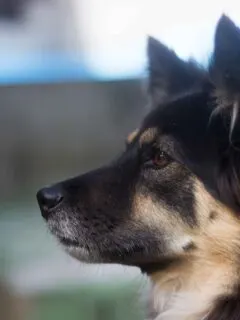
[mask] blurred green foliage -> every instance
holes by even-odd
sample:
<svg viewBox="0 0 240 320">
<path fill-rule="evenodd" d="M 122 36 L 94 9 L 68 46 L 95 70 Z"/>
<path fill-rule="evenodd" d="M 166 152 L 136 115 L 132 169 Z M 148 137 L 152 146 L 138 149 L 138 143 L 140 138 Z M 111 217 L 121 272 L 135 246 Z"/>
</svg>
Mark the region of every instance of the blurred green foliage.
<svg viewBox="0 0 240 320">
<path fill-rule="evenodd" d="M 43 294 L 39 296 L 35 299 L 35 307 L 31 315 L 29 320 L 139 320 L 144 319 L 143 309 L 137 300 L 137 286 L 129 285 L 99 284 L 97 285 L 90 285 L 82 287 L 77 290 L 76 289 L 68 290 L 58 290 Z"/>
</svg>

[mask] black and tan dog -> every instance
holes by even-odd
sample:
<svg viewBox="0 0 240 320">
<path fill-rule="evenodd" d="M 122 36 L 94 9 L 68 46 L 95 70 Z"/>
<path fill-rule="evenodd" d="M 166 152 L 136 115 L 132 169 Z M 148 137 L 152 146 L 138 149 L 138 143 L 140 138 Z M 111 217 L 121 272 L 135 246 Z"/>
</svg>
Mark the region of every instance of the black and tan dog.
<svg viewBox="0 0 240 320">
<path fill-rule="evenodd" d="M 153 284 L 152 303 L 157 314 L 156 319 L 209 320 L 240 319 L 240 123 L 237 112 L 240 101 L 240 31 L 228 17 L 222 16 L 216 28 L 214 50 L 209 68 L 205 70 L 191 61 L 185 62 L 178 58 L 175 53 L 153 38 L 148 39 L 149 75 L 149 93 L 151 100 L 152 110 L 144 120 L 140 128 L 129 137 L 125 152 L 115 161 L 109 165 L 83 175 L 40 190 L 37 195 L 42 214 L 47 221 L 49 228 L 70 254 L 83 261 L 97 263 L 116 263 L 137 266 L 151 277 Z"/>
</svg>

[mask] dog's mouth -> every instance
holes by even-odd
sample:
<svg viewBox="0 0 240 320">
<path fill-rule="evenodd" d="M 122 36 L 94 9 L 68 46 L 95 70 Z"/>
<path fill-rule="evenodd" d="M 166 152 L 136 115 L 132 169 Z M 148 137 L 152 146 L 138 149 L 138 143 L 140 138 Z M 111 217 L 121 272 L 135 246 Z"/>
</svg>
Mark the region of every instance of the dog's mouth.
<svg viewBox="0 0 240 320">
<path fill-rule="evenodd" d="M 64 232 L 61 227 L 60 229 L 59 223 L 58 223 L 51 221 L 48 225 L 50 231 L 53 236 L 57 239 L 59 243 L 65 247 L 81 247 L 81 245 L 77 238 L 68 233 Z"/>
<path fill-rule="evenodd" d="M 64 237 L 58 237 L 60 243 L 65 246 L 68 247 L 80 247 L 80 246 L 79 242 L 73 239 L 68 238 Z"/>
</svg>

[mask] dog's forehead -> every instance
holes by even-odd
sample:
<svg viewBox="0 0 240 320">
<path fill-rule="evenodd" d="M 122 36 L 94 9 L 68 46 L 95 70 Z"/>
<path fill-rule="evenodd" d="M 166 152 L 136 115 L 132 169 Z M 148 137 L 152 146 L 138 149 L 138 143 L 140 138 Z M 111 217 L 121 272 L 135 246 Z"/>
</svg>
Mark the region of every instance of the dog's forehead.
<svg viewBox="0 0 240 320">
<path fill-rule="evenodd" d="M 200 143 L 205 134 L 209 131 L 209 121 L 213 109 L 209 102 L 208 95 L 204 93 L 200 94 L 194 94 L 175 101 L 171 101 L 170 103 L 162 104 L 152 110 L 145 118 L 142 123 L 141 132 L 143 132 L 150 128 L 157 128 L 159 135 L 171 135 L 176 138 L 182 140 L 182 142 L 190 143 L 197 140 Z"/>
<path fill-rule="evenodd" d="M 204 180 L 209 180 L 212 176 L 212 164 L 217 162 L 218 146 L 215 139 L 220 139 L 218 134 L 219 130 L 215 130 L 218 126 L 216 119 L 210 124 L 213 108 L 208 92 L 199 92 L 174 101 L 160 105 L 151 111 L 144 119 L 139 129 L 135 135 L 131 146 L 141 147 L 141 145 L 149 144 L 157 142 L 157 147 L 168 153 L 175 159 L 190 169 L 193 173 L 198 175 Z"/>
<path fill-rule="evenodd" d="M 152 110 L 145 118 L 142 123 L 141 132 L 144 132 L 152 128 L 156 128 L 161 141 L 167 136 L 169 141 L 171 140 L 180 145 L 185 154 L 191 158 L 194 157 L 194 161 L 196 162 L 211 155 L 214 146 L 213 141 L 215 132 L 210 128 L 209 123 L 212 111 L 212 108 L 209 104 L 208 95 L 204 94 L 195 94 L 160 106 Z"/>
</svg>

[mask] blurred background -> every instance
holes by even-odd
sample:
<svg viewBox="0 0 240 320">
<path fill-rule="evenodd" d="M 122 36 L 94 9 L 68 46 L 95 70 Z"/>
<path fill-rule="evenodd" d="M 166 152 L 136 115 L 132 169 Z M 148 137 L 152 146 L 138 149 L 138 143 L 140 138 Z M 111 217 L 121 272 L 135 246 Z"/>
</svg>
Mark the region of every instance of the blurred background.
<svg viewBox="0 0 240 320">
<path fill-rule="evenodd" d="M 146 35 L 152 35 L 169 45 L 184 59 L 192 56 L 198 61 L 206 65 L 211 51 L 215 23 L 223 11 L 240 24 L 239 5 L 235 1 L 213 1 L 207 4 L 192 1 L 128 0 L 0 0 L 0 180 L 1 189 L 0 198 L 0 316 L 2 320 L 48 319 L 115 320 L 141 319 L 144 315 L 138 306 L 137 293 L 148 290 L 148 280 L 142 277 L 138 269 L 111 265 L 102 266 L 82 264 L 67 256 L 49 233 L 41 218 L 35 199 L 36 190 L 42 186 L 80 173 L 98 166 L 109 160 L 123 149 L 125 136 L 137 126 L 146 111 L 143 84 L 146 67 Z"/>
</svg>

